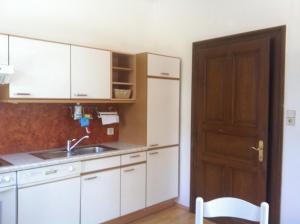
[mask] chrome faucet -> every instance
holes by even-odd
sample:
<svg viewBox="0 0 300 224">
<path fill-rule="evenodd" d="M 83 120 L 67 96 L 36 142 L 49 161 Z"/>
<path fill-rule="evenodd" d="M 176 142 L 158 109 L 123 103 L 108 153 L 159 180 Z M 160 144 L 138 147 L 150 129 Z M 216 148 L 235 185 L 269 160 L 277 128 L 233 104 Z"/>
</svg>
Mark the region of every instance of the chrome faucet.
<svg viewBox="0 0 300 224">
<path fill-rule="evenodd" d="M 67 152 L 71 152 L 79 143 L 85 139 L 88 139 L 89 137 L 89 135 L 86 135 L 84 136 L 77 141 L 76 140 L 78 139 L 67 140 Z M 72 142 L 73 142 L 76 141 L 73 145 L 72 146 Z"/>
</svg>

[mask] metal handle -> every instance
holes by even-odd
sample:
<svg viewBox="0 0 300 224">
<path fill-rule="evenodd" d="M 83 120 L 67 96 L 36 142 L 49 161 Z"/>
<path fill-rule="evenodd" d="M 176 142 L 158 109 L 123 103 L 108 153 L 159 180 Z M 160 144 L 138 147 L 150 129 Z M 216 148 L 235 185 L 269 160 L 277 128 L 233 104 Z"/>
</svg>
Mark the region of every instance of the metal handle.
<svg viewBox="0 0 300 224">
<path fill-rule="evenodd" d="M 148 153 L 151 155 L 159 154 L 159 152 L 152 152 Z"/>
<path fill-rule="evenodd" d="M 142 156 L 138 154 L 139 155 L 133 155 L 129 157 L 131 158 L 137 158 Z"/>
<path fill-rule="evenodd" d="M 15 190 L 17 188 L 15 187 L 10 187 L 6 188 L 0 189 L 0 193 L 6 192 L 11 190 Z"/>
<path fill-rule="evenodd" d="M 56 174 L 58 171 L 59 170 L 48 170 L 50 171 L 46 171 L 45 174 L 46 175 Z"/>
<path fill-rule="evenodd" d="M 156 147 L 160 145 L 158 144 L 151 144 L 148 146 L 152 147 Z"/>
<path fill-rule="evenodd" d="M 75 94 L 75 96 L 80 97 L 87 97 L 89 95 L 82 93 L 77 93 L 79 94 Z"/>
<path fill-rule="evenodd" d="M 159 74 L 169 76 L 171 74 L 166 72 L 162 72 Z"/>
<path fill-rule="evenodd" d="M 259 140 L 258 145 L 258 147 L 257 148 L 253 146 L 248 149 L 253 150 L 254 150 L 258 152 L 259 156 L 258 154 L 258 158 L 259 162 L 263 162 L 264 152 L 264 145 L 263 140 Z"/>
<path fill-rule="evenodd" d="M 28 93 L 15 93 L 15 95 L 20 96 L 30 96 L 32 94 Z"/>
<path fill-rule="evenodd" d="M 135 170 L 133 167 L 132 169 L 124 170 L 124 172 L 131 172 Z"/>
<path fill-rule="evenodd" d="M 90 177 L 83 179 L 86 180 L 91 180 L 99 178 L 96 176 L 92 176 L 94 177 Z"/>
</svg>

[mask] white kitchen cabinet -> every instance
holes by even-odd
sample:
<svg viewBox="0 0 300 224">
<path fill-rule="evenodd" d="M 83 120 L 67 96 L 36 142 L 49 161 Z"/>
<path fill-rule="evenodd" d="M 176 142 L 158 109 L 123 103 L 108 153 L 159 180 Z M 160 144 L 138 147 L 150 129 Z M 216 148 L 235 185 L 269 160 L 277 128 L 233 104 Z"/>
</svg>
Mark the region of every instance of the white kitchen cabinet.
<svg viewBox="0 0 300 224">
<path fill-rule="evenodd" d="M 147 116 L 147 145 L 150 147 L 164 146 L 173 145 L 179 144 L 179 102 L 180 82 L 177 80 L 164 79 L 148 78 L 148 83 Z"/>
<path fill-rule="evenodd" d="M 72 224 L 79 224 L 80 218 L 80 178 L 76 177 L 49 183 L 45 184 L 38 184 L 34 186 L 19 188 L 18 193 L 18 224 L 51 224 L 55 223 Z M 34 178 L 40 174 L 37 172 L 32 176 L 28 176 L 28 178 Z M 53 173 L 48 175 L 55 175 L 54 171 Z"/>
<path fill-rule="evenodd" d="M 8 65 L 8 36 L 6 35 L 1 35 L 0 33 L 0 65 Z"/>
<path fill-rule="evenodd" d="M 140 164 L 138 165 L 134 165 L 126 167 L 121 169 L 121 215 L 125 215 L 138 210 L 145 208 L 146 198 L 145 200 L 146 194 L 146 165 L 144 164 Z"/>
<path fill-rule="evenodd" d="M 165 148 L 157 150 L 152 150 L 147 153 L 147 197 L 147 201 L 146 206 L 151 206 L 164 201 L 178 197 L 178 155 L 179 153 L 177 145 L 176 147 Z"/>
<path fill-rule="evenodd" d="M 70 98 L 70 45 L 56 43 L 36 40 L 16 37 L 9 37 L 9 59 L 10 65 L 13 65 L 15 69 L 15 74 L 11 77 L 9 89 L 9 96 L 12 98 L 39 98 L 62 99 Z"/>
<path fill-rule="evenodd" d="M 107 99 L 111 98 L 111 52 L 109 51 L 102 50 L 75 46 L 71 46 L 71 98 L 78 99 L 76 98 L 99 99 Z"/>
<path fill-rule="evenodd" d="M 116 218 L 120 216 L 120 168 L 116 169 L 100 172 L 82 176 L 81 179 L 81 224 L 91 224 L 102 223 L 109 220 Z"/>
<path fill-rule="evenodd" d="M 148 72 L 147 70 L 148 76 L 166 77 L 171 78 L 179 78 L 180 76 L 180 59 L 178 58 L 165 56 L 153 54 L 148 54 Z"/>
</svg>

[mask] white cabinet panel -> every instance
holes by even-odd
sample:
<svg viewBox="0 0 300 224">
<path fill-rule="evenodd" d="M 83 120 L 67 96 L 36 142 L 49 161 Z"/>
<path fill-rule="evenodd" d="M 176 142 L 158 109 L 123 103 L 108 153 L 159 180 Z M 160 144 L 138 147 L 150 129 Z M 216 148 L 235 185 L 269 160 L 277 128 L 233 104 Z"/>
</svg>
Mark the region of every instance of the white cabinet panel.
<svg viewBox="0 0 300 224">
<path fill-rule="evenodd" d="M 178 196 L 178 153 L 179 155 L 178 147 L 169 147 L 171 148 L 166 148 L 158 150 L 154 150 L 147 152 L 147 207 L 176 197 Z"/>
<path fill-rule="evenodd" d="M 123 155 L 121 157 L 121 165 L 126 165 L 130 164 L 137 163 L 141 162 L 146 161 L 146 152 L 137 152 L 139 153 L 134 153 Z"/>
<path fill-rule="evenodd" d="M 15 70 L 15 74 L 12 76 L 9 88 L 9 94 L 11 98 L 40 98 L 65 99 L 70 98 L 70 45 L 28 39 L 15 37 L 9 37 L 9 58 L 10 64 L 14 66 Z"/>
<path fill-rule="evenodd" d="M 18 190 L 18 224 L 52 224 L 56 223 L 71 224 L 79 224 L 80 218 L 80 177 L 44 184 L 38 185 L 30 187 L 22 188 Z"/>
<path fill-rule="evenodd" d="M 8 36 L 6 35 L 1 35 L 0 33 L 0 65 L 8 65 Z"/>
<path fill-rule="evenodd" d="M 146 198 L 145 200 L 146 194 L 146 166 L 145 164 L 141 164 L 139 165 L 135 165 L 127 167 L 121 169 L 121 215 L 125 215 L 138 210 L 145 208 Z"/>
<path fill-rule="evenodd" d="M 111 52 L 107 51 L 83 47 L 71 46 L 71 98 L 103 99 L 107 99 L 111 98 Z"/>
<path fill-rule="evenodd" d="M 167 77 L 174 78 L 179 78 L 180 76 L 180 59 L 178 58 L 164 56 L 151 54 L 148 54 L 148 75 L 151 76 Z"/>
<path fill-rule="evenodd" d="M 157 79 L 153 78 L 148 78 L 148 86 L 147 127 L 147 144 L 149 147 L 154 146 L 163 146 L 179 144 L 179 93 L 180 89 L 178 80 Z"/>
<path fill-rule="evenodd" d="M 100 223 L 116 218 L 120 216 L 120 169 L 115 169 L 107 171 L 82 176 L 82 181 L 81 190 L 81 224 L 95 224 Z"/>
</svg>

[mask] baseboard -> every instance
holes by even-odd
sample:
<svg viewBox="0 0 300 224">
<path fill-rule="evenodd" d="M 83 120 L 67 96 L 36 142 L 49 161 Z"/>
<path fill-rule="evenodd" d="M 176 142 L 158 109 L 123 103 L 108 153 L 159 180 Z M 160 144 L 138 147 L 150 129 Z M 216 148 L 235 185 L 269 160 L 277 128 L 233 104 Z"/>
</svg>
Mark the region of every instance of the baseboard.
<svg viewBox="0 0 300 224">
<path fill-rule="evenodd" d="M 190 212 L 190 208 L 181 204 L 180 205 L 177 201 L 175 205 L 176 205 L 176 206 L 189 212 Z"/>
<path fill-rule="evenodd" d="M 172 207 L 172 206 L 176 205 L 176 198 L 169 200 L 147 208 L 129 214 L 107 222 L 104 223 L 107 224 L 126 224 L 132 222 L 150 215 L 154 213 L 156 213 L 168 208 Z"/>
</svg>

